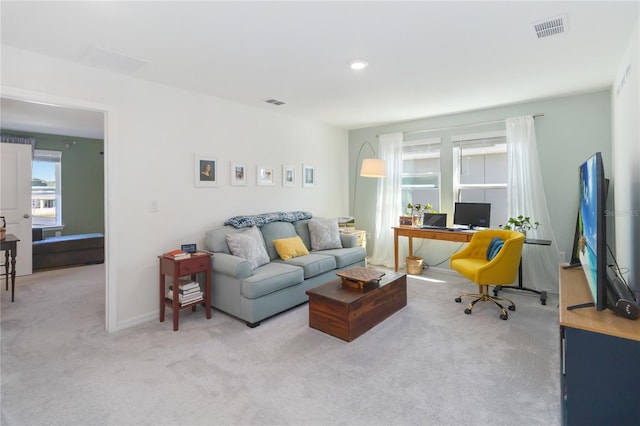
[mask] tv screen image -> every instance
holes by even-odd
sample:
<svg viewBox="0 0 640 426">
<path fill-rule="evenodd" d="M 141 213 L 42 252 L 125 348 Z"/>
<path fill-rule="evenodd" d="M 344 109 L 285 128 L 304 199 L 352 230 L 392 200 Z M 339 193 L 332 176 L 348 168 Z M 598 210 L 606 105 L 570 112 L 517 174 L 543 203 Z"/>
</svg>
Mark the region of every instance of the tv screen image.
<svg viewBox="0 0 640 426">
<path fill-rule="evenodd" d="M 456 202 L 454 212 L 454 224 L 457 225 L 468 226 L 469 228 L 484 227 L 488 228 L 490 225 L 490 219 L 491 203 Z"/>
<path fill-rule="evenodd" d="M 578 254 L 579 260 L 582 266 L 593 298 L 593 303 L 597 310 L 604 310 L 606 306 L 606 268 L 607 268 L 605 208 L 607 190 L 601 153 L 597 152 L 579 167 L 580 200 L 574 252 Z M 592 305 L 588 302 L 585 306 Z"/>
</svg>

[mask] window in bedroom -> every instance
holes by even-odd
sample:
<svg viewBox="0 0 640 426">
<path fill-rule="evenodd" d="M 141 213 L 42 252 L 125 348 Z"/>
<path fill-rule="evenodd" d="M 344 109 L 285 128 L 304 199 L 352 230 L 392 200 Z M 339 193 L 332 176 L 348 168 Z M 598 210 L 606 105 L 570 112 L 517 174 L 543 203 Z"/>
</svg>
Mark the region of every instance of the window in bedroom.
<svg viewBox="0 0 640 426">
<path fill-rule="evenodd" d="M 32 227 L 49 227 L 62 225 L 61 208 L 61 175 L 60 171 L 61 161 L 61 151 L 39 150 L 35 149 L 32 165 Z"/>
<path fill-rule="evenodd" d="M 456 136 L 452 137 L 453 147 L 454 172 L 453 177 L 454 201 L 465 202 L 484 202 L 491 203 L 491 220 L 490 227 L 496 228 L 501 224 L 506 223 L 507 215 L 507 156 L 506 133 L 501 131 Z"/>
<path fill-rule="evenodd" d="M 440 154 L 441 138 L 431 138 L 422 140 L 406 141 L 403 144 L 403 162 L 402 185 L 402 203 L 403 209 L 408 203 L 431 204 L 436 211 L 440 211 Z"/>
</svg>

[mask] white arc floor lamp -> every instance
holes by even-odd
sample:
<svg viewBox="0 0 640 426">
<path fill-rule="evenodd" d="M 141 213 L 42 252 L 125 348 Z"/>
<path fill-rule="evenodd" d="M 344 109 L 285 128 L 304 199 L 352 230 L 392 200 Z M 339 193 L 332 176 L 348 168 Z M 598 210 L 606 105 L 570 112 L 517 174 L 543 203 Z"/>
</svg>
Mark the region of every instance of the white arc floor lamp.
<svg viewBox="0 0 640 426">
<path fill-rule="evenodd" d="M 382 178 L 386 176 L 386 164 L 385 160 L 374 158 L 367 158 L 362 160 L 360 175 L 362 177 Z M 367 140 L 361 145 L 356 158 L 356 170 L 354 182 L 354 191 L 353 196 L 354 200 L 353 207 L 353 216 L 356 216 L 355 207 L 356 209 L 357 188 L 358 178 L 357 170 L 361 154 L 365 146 L 369 146 L 375 157 L 376 154 L 374 148 Z"/>
</svg>

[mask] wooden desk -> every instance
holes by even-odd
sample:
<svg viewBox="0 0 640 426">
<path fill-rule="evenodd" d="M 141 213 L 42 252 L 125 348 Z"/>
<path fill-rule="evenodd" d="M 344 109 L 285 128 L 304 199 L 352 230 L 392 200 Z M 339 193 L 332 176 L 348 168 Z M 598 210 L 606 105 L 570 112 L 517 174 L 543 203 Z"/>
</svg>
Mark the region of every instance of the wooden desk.
<svg viewBox="0 0 640 426">
<path fill-rule="evenodd" d="M 11 234 L 4 234 L 6 235 L 4 239 L 0 240 L 0 250 L 5 251 L 5 263 L 4 265 L 5 269 L 6 287 L 8 291 L 9 275 L 11 276 L 11 302 L 14 302 L 15 279 L 16 273 L 15 269 L 17 250 L 17 244 L 20 240 L 15 235 Z M 8 260 L 11 255 L 11 261 Z M 11 267 L 9 270 L 9 266 Z"/>
<path fill-rule="evenodd" d="M 398 272 L 399 261 L 398 256 L 399 251 L 398 244 L 398 237 L 403 236 L 408 237 L 409 241 L 409 256 L 413 256 L 413 238 L 419 238 L 455 242 L 468 243 L 471 239 L 473 235 L 473 231 L 455 231 L 428 229 L 416 228 L 409 226 L 400 226 L 391 228 L 394 230 L 394 245 L 395 267 L 395 271 Z"/>
<path fill-rule="evenodd" d="M 560 266 L 559 298 L 561 393 L 562 425 L 606 424 L 617 425 L 636 425 L 640 416 L 640 404 L 638 404 L 637 382 L 640 372 L 640 320 L 631 320 L 618 316 L 610 310 L 598 311 L 593 307 L 568 311 L 566 307 L 591 301 L 592 297 L 582 268 L 564 269 Z"/>
</svg>

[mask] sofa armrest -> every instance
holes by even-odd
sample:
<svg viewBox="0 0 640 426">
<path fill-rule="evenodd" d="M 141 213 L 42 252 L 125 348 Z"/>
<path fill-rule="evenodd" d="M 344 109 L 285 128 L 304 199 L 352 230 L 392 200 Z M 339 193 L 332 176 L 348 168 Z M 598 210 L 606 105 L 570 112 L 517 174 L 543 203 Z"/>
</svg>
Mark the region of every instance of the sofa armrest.
<svg viewBox="0 0 640 426">
<path fill-rule="evenodd" d="M 339 236 L 340 234 L 341 243 L 343 248 L 348 248 L 357 247 L 358 236 L 354 234 L 348 234 L 340 233 Z"/>
<path fill-rule="evenodd" d="M 243 279 L 252 276 L 252 270 L 250 262 L 240 257 L 224 253 L 216 252 L 211 259 L 213 271 L 225 274 L 239 279 Z"/>
</svg>

